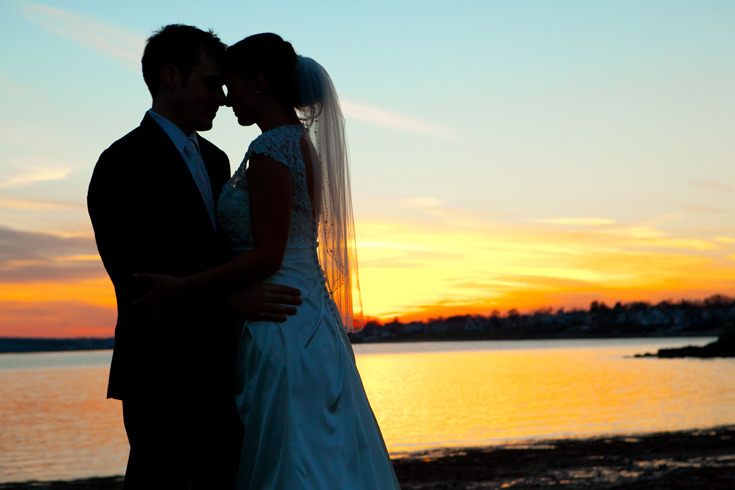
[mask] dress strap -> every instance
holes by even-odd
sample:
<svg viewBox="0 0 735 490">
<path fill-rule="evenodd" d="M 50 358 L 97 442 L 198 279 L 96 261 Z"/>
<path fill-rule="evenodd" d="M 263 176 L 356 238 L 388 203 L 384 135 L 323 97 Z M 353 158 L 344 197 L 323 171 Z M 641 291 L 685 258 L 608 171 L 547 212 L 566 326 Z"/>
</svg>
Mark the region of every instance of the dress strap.
<svg viewBox="0 0 735 490">
<path fill-rule="evenodd" d="M 297 172 L 299 161 L 303 167 L 303 161 L 300 154 L 300 139 L 303 134 L 303 128 L 299 125 L 288 125 L 279 127 L 263 133 L 250 143 L 246 156 L 246 160 L 250 160 L 253 155 L 257 155 L 269 157 Z"/>
</svg>

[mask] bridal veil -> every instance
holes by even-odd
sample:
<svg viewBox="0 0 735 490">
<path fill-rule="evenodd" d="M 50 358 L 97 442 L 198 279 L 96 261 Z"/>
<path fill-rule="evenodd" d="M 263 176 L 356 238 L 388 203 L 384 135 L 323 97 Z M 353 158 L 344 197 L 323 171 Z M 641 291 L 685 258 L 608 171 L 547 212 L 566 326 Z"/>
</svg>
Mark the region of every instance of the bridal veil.
<svg viewBox="0 0 735 490">
<path fill-rule="evenodd" d="M 318 248 L 320 263 L 327 279 L 327 285 L 342 317 L 342 321 L 347 332 L 359 331 L 363 326 L 362 304 L 358 276 L 355 231 L 351 194 L 349 162 L 345 130 L 345 122 L 334 86 L 326 70 L 313 59 L 298 55 L 296 66 L 296 82 L 299 99 L 297 109 L 315 150 L 319 165 L 314 166 L 316 209 L 319 220 Z"/>
</svg>

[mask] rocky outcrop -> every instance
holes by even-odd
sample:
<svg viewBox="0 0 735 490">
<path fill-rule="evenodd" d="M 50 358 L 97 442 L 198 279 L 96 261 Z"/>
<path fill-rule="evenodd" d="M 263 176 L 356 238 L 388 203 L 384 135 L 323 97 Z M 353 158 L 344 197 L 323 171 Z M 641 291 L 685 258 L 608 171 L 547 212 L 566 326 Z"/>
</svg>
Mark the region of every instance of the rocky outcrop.
<svg viewBox="0 0 735 490">
<path fill-rule="evenodd" d="M 735 357 L 735 332 L 729 332 L 720 336 L 718 340 L 704 346 L 688 346 L 680 348 L 665 349 L 661 349 L 655 354 L 648 353 L 641 355 L 639 354 L 634 357 L 682 358 L 686 357 L 705 358 L 728 357 Z"/>
</svg>

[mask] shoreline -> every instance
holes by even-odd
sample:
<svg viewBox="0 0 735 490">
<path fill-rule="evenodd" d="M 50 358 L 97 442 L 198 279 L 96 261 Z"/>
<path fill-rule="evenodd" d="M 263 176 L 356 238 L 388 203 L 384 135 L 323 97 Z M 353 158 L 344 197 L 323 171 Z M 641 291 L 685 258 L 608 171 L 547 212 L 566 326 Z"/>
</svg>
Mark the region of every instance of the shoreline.
<svg viewBox="0 0 735 490">
<path fill-rule="evenodd" d="M 735 425 L 704 429 L 597 437 L 582 439 L 541 440 L 497 447 L 429 450 L 394 460 L 394 465 L 405 490 L 431 489 L 435 490 L 476 489 L 501 489 L 527 490 L 544 488 L 653 490 L 700 489 L 722 490 L 735 488 Z"/>
<path fill-rule="evenodd" d="M 432 342 L 475 342 L 480 341 L 503 342 L 528 341 L 552 341 L 557 340 L 561 341 L 572 340 L 623 340 L 648 339 L 717 338 L 723 332 L 719 331 L 709 332 L 639 335 L 597 336 L 590 335 L 548 336 L 497 336 L 493 337 L 470 334 L 463 336 L 446 337 L 440 336 L 413 336 L 405 335 L 367 340 L 351 341 L 353 345 L 381 345 L 390 344 Z"/>
<path fill-rule="evenodd" d="M 444 333 L 437 335 L 425 334 L 415 335 L 411 334 L 389 337 L 370 339 L 351 339 L 352 345 L 375 345 L 401 343 L 440 342 L 513 341 L 582 340 L 652 339 L 703 338 L 718 337 L 722 334 L 722 330 L 706 331 L 666 333 L 659 333 L 610 336 L 580 335 L 530 335 L 526 336 L 510 335 L 484 335 L 470 332 L 463 335 L 449 334 Z M 30 354 L 97 351 L 112 350 L 114 346 L 114 338 L 63 338 L 59 339 L 43 338 L 0 337 L 0 354 Z"/>
<path fill-rule="evenodd" d="M 403 490 L 509 489 L 527 490 L 551 487 L 569 489 L 661 490 L 694 489 L 722 490 L 735 488 L 735 424 L 714 428 L 644 434 L 605 436 L 583 439 L 539 440 L 510 445 L 467 448 L 442 448 L 401 454 L 393 462 Z M 0 490 L 121 490 L 122 476 L 69 481 L 0 483 Z"/>
</svg>

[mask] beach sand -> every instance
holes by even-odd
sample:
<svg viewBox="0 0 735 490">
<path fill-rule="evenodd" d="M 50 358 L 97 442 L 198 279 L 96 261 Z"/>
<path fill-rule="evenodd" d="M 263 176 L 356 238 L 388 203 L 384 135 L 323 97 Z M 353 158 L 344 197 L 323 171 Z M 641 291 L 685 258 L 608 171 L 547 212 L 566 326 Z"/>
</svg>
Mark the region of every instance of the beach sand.
<svg viewBox="0 0 735 490">
<path fill-rule="evenodd" d="M 518 490 L 557 488 L 568 490 L 577 489 L 671 490 L 688 489 L 728 490 L 735 489 L 735 425 L 703 430 L 574 440 L 538 441 L 529 444 L 495 447 L 433 450 L 396 458 L 394 464 L 403 490 L 511 489 Z M 33 482 L 0 484 L 0 490 L 121 490 L 122 477 L 63 482 Z"/>
</svg>

